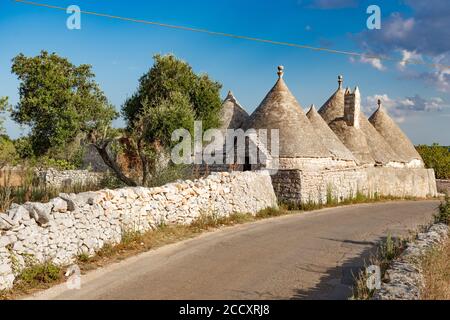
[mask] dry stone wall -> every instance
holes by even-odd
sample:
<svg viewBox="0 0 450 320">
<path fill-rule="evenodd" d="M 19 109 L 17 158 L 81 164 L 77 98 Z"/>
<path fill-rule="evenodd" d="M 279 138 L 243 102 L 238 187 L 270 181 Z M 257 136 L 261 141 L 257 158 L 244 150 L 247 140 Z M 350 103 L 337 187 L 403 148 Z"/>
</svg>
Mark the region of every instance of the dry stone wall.
<svg viewBox="0 0 450 320">
<path fill-rule="evenodd" d="M 445 194 L 449 194 L 450 196 L 450 180 L 445 180 L 441 179 L 436 181 L 437 182 L 437 186 L 438 192 Z"/>
<path fill-rule="evenodd" d="M 305 203 L 326 203 L 329 198 L 339 201 L 355 197 L 358 192 L 367 196 L 374 196 L 375 194 L 380 196 L 411 197 L 424 198 L 437 196 L 436 182 L 434 177 L 434 173 L 433 169 L 407 168 L 369 167 L 358 167 L 353 168 L 334 170 L 311 171 L 289 170 L 280 170 L 277 174 L 272 177 L 274 189 L 280 201 L 284 202 L 298 204 Z"/>
<path fill-rule="evenodd" d="M 218 216 L 226 216 L 236 212 L 254 214 L 263 209 L 270 207 L 277 207 L 277 201 L 268 172 L 222 173 L 213 174 L 206 178 L 193 181 L 182 181 L 155 188 L 126 188 L 115 190 L 105 190 L 76 194 L 63 194 L 47 203 L 27 203 L 23 205 L 13 205 L 8 212 L 0 214 L 0 290 L 11 288 L 16 275 L 26 264 L 27 257 L 31 257 L 35 262 L 51 261 L 59 265 L 71 264 L 77 256 L 83 253 L 91 255 L 108 243 L 119 243 L 125 231 L 146 231 L 154 229 L 163 224 L 189 224 L 203 214 L 214 214 Z"/>
<path fill-rule="evenodd" d="M 37 169 L 35 173 L 37 178 L 39 182 L 49 187 L 56 188 L 60 188 L 65 186 L 78 185 L 85 185 L 98 184 L 104 176 L 104 173 L 98 172 L 94 172 L 86 170 L 63 170 L 61 171 L 50 168 L 48 169 Z"/>
</svg>

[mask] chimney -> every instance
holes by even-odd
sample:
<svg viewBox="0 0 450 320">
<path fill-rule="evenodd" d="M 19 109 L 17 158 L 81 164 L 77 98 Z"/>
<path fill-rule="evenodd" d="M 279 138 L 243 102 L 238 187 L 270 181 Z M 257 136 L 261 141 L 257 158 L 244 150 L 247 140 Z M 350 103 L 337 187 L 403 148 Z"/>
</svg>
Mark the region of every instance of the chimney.
<svg viewBox="0 0 450 320">
<path fill-rule="evenodd" d="M 358 87 L 356 87 L 353 93 L 348 89 L 346 90 L 345 95 L 344 119 L 348 126 L 352 126 L 358 129 L 360 128 L 360 123 L 361 101 L 360 92 Z"/>
</svg>

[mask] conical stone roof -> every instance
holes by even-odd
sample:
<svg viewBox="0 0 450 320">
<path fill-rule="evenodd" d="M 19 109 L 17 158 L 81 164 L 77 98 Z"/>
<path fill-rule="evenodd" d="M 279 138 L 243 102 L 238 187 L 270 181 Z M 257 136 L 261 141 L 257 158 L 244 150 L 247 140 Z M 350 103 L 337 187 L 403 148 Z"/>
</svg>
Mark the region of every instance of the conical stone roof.
<svg viewBox="0 0 450 320">
<path fill-rule="evenodd" d="M 343 81 L 343 77 L 339 75 L 338 80 L 338 88 L 336 92 L 328 99 L 318 112 L 328 125 L 334 120 L 338 118 L 342 118 L 344 115 L 344 99 L 345 91 L 342 86 Z"/>
<path fill-rule="evenodd" d="M 332 156 L 325 146 L 317 139 L 317 134 L 297 101 L 288 88 L 283 79 L 283 67 L 279 67 L 279 79 L 252 115 L 246 125 L 246 129 L 267 129 L 267 134 L 270 138 L 270 129 L 279 129 L 279 156 L 282 158 L 330 158 Z M 272 144 L 268 141 L 268 148 Z"/>
<path fill-rule="evenodd" d="M 321 141 L 324 145 L 330 152 L 334 158 L 340 160 L 357 161 L 355 157 L 352 153 L 341 141 L 323 119 L 316 110 L 313 104 L 307 114 L 307 116 Z"/>
<path fill-rule="evenodd" d="M 333 120 L 329 125 L 332 130 L 341 141 L 346 147 L 354 156 L 360 164 L 374 164 L 375 162 L 371 154 L 370 149 L 365 136 L 364 132 L 360 129 L 353 126 L 349 126 L 343 118 L 338 118 Z"/>
<path fill-rule="evenodd" d="M 387 164 L 390 162 L 403 162 L 400 157 L 384 139 L 381 135 L 369 121 L 365 115 L 361 111 L 360 116 L 360 126 L 363 133 L 372 158 L 376 163 L 383 164 Z M 343 78 L 339 75 L 338 80 L 339 86 L 337 91 L 333 95 L 324 105 L 319 111 L 319 113 L 330 126 L 333 121 L 343 119 L 344 115 L 345 95 L 345 91 L 342 87 Z M 332 128 L 334 132 L 338 135 L 341 140 L 342 137 Z M 348 149 L 353 150 L 345 143 L 344 143 Z M 361 155 L 365 153 L 365 151 L 360 150 Z M 349 132 L 354 130 L 345 130 Z M 361 159 L 356 155 L 355 153 L 356 158 Z M 347 142 L 349 137 L 346 138 Z M 344 125 L 338 125 L 341 127 Z M 356 140 L 360 140 L 358 137 Z"/>
<path fill-rule="evenodd" d="M 402 162 L 401 158 L 391 147 L 375 128 L 369 121 L 365 115 L 361 113 L 360 122 L 361 128 L 365 135 L 371 154 L 374 159 L 376 163 L 383 164 L 387 164 L 390 162 Z"/>
<path fill-rule="evenodd" d="M 227 96 L 223 102 L 220 114 L 221 124 L 221 129 L 237 129 L 242 128 L 245 123 L 248 119 L 249 115 L 239 103 L 230 90 Z"/>
<path fill-rule="evenodd" d="M 385 140 L 391 147 L 398 154 L 402 161 L 407 162 L 415 160 L 419 160 L 423 161 L 421 157 L 410 140 L 397 125 L 384 108 L 381 104 L 381 102 L 379 99 L 378 104 L 379 104 L 378 108 L 375 112 L 369 119 L 370 123 L 372 124 Z"/>
</svg>

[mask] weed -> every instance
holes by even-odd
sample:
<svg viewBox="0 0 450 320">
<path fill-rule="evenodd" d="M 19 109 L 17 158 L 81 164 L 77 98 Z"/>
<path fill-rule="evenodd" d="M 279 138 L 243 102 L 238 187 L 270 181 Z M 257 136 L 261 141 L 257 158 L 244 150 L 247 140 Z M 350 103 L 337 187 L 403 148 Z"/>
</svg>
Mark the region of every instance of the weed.
<svg viewBox="0 0 450 320">
<path fill-rule="evenodd" d="M 446 195 L 445 200 L 440 204 L 438 213 L 435 216 L 435 223 L 443 223 L 449 225 L 450 223 L 450 196 L 448 195 Z"/>
</svg>

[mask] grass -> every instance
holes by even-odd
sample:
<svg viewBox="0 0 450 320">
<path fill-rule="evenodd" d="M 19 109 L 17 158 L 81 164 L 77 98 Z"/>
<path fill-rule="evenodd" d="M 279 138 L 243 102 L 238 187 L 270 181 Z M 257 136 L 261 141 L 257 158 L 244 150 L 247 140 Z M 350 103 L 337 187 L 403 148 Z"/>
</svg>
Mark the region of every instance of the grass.
<svg viewBox="0 0 450 320">
<path fill-rule="evenodd" d="M 12 203 L 21 204 L 28 202 L 47 202 L 56 197 L 61 193 L 81 193 L 83 192 L 100 190 L 105 186 L 103 181 L 99 183 L 95 183 L 73 184 L 57 188 L 48 186 L 42 183 L 37 182 L 30 178 L 26 178 L 22 186 L 17 186 L 13 187 L 8 184 L 8 177 L 5 177 L 4 183 L 0 187 L 0 212 L 4 212 L 8 210 Z"/>
<path fill-rule="evenodd" d="M 49 262 L 39 264 L 31 264 L 21 271 L 14 281 L 14 286 L 13 290 L 5 291 L 0 291 L 0 300 L 7 300 L 26 295 L 32 292 L 40 290 L 44 290 L 49 288 L 56 284 L 62 283 L 65 279 L 63 268 Z"/>
<path fill-rule="evenodd" d="M 435 216 L 435 223 L 443 223 L 449 225 L 450 225 L 450 198 L 448 194 L 447 194 L 444 201 L 440 204 L 438 213 Z"/>
<path fill-rule="evenodd" d="M 282 204 L 290 210 L 309 211 L 325 208 L 335 207 L 349 205 L 368 203 L 373 203 L 390 201 L 403 200 L 409 200 L 411 201 L 418 200 L 418 198 L 406 196 L 405 197 L 385 196 L 380 195 L 377 193 L 370 195 L 366 195 L 363 193 L 358 191 L 355 196 L 351 196 L 347 198 L 342 199 L 338 199 L 332 195 L 331 189 L 329 188 L 326 195 L 326 202 L 318 202 L 310 201 L 303 203 L 299 204 L 291 202 L 286 202 Z"/>
<path fill-rule="evenodd" d="M 425 257 L 422 262 L 422 267 L 425 285 L 421 292 L 421 299 L 426 300 L 450 300 L 450 241 L 447 241 L 445 245 L 431 250 Z"/>
<path fill-rule="evenodd" d="M 450 300 L 450 240 L 447 241 L 444 246 L 437 247 L 430 251 L 422 260 L 422 267 L 425 285 L 421 293 L 421 298 L 425 300 Z M 440 204 L 438 213 L 435 216 L 435 223 L 442 223 L 450 225 L 450 197 L 446 195 L 445 201 Z"/>
<path fill-rule="evenodd" d="M 393 260 L 399 257 L 406 247 L 406 244 L 414 237 L 406 238 L 393 238 L 390 234 L 389 236 L 379 244 L 376 252 L 369 260 L 369 265 L 379 266 L 381 273 L 381 279 L 383 279 L 387 270 L 391 264 Z M 352 300 L 368 300 L 372 298 L 375 292 L 375 289 L 372 290 L 368 288 L 367 283 L 369 276 L 365 269 L 355 275 L 355 284 L 353 290 Z"/>
</svg>

